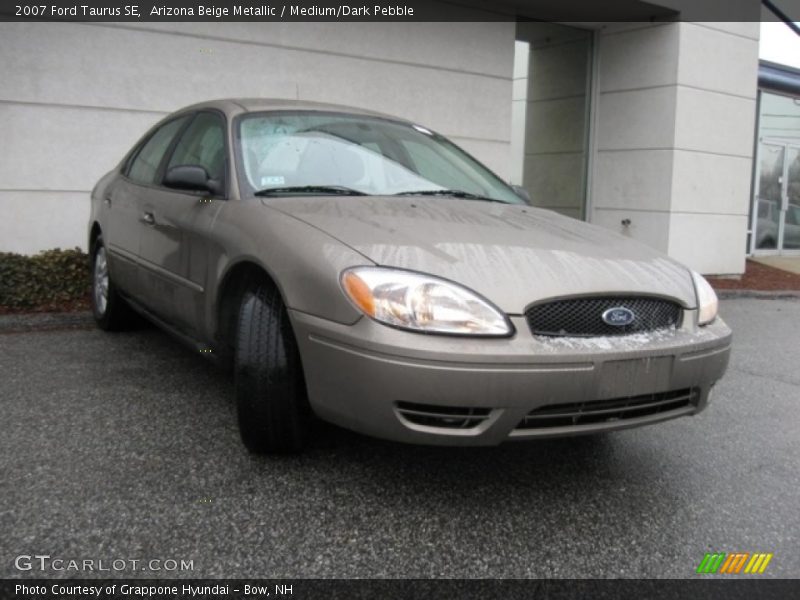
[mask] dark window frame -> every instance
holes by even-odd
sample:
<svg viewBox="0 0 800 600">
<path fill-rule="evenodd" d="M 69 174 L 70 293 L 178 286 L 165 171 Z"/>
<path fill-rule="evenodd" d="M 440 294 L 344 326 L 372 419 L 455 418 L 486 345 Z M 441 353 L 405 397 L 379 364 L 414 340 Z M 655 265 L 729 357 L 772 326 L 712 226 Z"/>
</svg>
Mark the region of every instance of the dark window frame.
<svg viewBox="0 0 800 600">
<path fill-rule="evenodd" d="M 176 149 L 183 137 L 195 121 L 203 114 L 211 114 L 217 117 L 220 121 L 222 128 L 224 162 L 222 177 L 223 177 L 221 194 L 216 194 L 211 197 L 227 200 L 229 196 L 230 170 L 228 134 L 228 121 L 224 113 L 218 110 L 209 108 L 196 111 L 187 122 L 180 130 L 169 146 L 158 168 L 156 179 L 158 187 L 165 189 L 173 189 L 163 185 L 163 180 L 166 174 L 167 166 L 171 161 Z M 208 192 L 196 192 L 183 190 L 184 192 L 195 195 L 208 195 Z"/>
<path fill-rule="evenodd" d="M 121 170 L 121 174 L 127 180 L 134 184 L 152 187 L 154 183 L 148 184 L 131 178 L 130 173 L 133 165 L 147 144 L 151 141 L 153 137 L 165 127 L 181 119 L 185 119 L 185 121 L 177 130 L 170 141 L 161 158 L 155 172 L 155 180 L 160 182 L 159 171 L 165 155 L 170 153 L 175 140 L 179 138 L 187 126 L 193 119 L 193 112 L 178 114 L 165 119 L 156 124 L 137 144 L 125 159 Z"/>
<path fill-rule="evenodd" d="M 178 190 L 163 185 L 166 167 L 183 135 L 200 113 L 212 113 L 220 117 L 223 128 L 224 155 L 225 159 L 223 189 L 221 194 L 211 195 L 214 199 L 226 200 L 230 199 L 231 169 L 229 135 L 229 122 L 224 112 L 213 108 L 203 108 L 201 109 L 188 111 L 173 115 L 157 123 L 137 144 L 122 162 L 120 174 L 125 180 L 133 185 L 163 191 L 168 191 L 198 196 L 208 196 L 209 192 L 198 192 L 187 190 Z M 181 125 L 165 151 L 156 170 L 155 182 L 151 183 L 145 183 L 131 179 L 128 172 L 141 151 L 154 135 L 163 127 L 179 119 L 188 117 L 185 122 Z"/>
</svg>

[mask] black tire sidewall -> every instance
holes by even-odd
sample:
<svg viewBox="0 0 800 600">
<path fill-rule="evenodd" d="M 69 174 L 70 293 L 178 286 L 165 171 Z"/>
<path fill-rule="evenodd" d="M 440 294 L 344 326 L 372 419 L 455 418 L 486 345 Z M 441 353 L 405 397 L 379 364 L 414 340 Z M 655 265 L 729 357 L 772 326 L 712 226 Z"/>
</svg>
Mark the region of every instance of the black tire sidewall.
<svg viewBox="0 0 800 600">
<path fill-rule="evenodd" d="M 243 294 L 238 316 L 234 356 L 234 375 L 239 428 L 243 443 L 252 453 L 291 453 L 300 451 L 306 444 L 308 433 L 308 406 L 300 356 L 288 314 L 279 292 L 272 286 L 261 284 Z"/>
</svg>

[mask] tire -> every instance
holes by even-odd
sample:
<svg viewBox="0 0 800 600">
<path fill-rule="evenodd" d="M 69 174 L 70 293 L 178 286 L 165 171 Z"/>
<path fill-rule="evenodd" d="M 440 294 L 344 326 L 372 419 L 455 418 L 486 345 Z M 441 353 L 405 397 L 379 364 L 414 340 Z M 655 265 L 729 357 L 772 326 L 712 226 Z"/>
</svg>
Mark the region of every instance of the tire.
<svg viewBox="0 0 800 600">
<path fill-rule="evenodd" d="M 91 268 L 91 279 L 92 283 L 91 302 L 92 311 L 95 321 L 100 328 L 107 331 L 116 331 L 125 329 L 130 325 L 132 318 L 132 311 L 125 301 L 117 292 L 109 273 L 106 249 L 102 237 L 98 236 L 95 241 L 92 251 Z"/>
<path fill-rule="evenodd" d="M 244 293 L 240 307 L 234 352 L 234 378 L 239 429 L 242 441 L 249 451 L 256 454 L 273 453 L 296 453 L 303 449 L 307 441 L 310 416 L 300 356 L 287 312 L 279 292 L 274 286 L 261 284 Z"/>
</svg>

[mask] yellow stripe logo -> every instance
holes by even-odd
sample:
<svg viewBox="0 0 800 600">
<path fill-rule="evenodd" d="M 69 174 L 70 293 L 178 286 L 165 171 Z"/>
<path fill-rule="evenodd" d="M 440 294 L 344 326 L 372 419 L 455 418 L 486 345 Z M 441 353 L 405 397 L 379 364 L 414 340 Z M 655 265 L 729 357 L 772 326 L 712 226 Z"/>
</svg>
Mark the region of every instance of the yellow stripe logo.
<svg viewBox="0 0 800 600">
<path fill-rule="evenodd" d="M 706 553 L 703 559 L 697 569 L 697 574 L 762 574 L 766 569 L 773 556 L 773 553 L 753 553 L 738 552 L 734 553 Z"/>
</svg>

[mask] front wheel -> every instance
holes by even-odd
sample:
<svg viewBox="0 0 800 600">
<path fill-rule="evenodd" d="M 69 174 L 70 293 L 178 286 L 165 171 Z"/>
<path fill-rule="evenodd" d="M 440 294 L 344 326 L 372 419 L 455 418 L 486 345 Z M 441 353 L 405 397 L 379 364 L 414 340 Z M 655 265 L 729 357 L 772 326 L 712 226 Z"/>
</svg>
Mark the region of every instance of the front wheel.
<svg viewBox="0 0 800 600">
<path fill-rule="evenodd" d="M 252 453 L 298 453 L 305 445 L 308 434 L 310 411 L 308 406 L 301 362 L 296 342 L 285 306 L 277 289 L 265 284 L 260 284 L 244 294 L 240 307 L 234 355 L 234 375 L 239 429 L 243 443 Z"/>
</svg>

